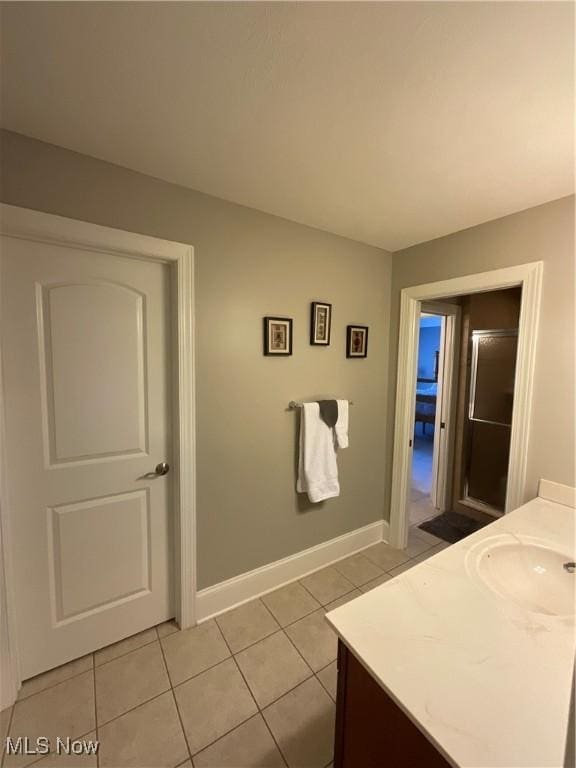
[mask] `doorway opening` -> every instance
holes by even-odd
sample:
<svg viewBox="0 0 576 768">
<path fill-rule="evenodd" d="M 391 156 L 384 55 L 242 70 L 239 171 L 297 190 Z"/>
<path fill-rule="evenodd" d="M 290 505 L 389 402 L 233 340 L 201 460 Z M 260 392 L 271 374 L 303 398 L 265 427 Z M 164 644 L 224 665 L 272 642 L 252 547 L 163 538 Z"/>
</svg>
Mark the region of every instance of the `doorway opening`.
<svg viewBox="0 0 576 768">
<path fill-rule="evenodd" d="M 422 424 L 416 425 L 416 402 L 420 313 L 442 314 L 435 305 L 460 309 L 465 301 L 476 307 L 482 304 L 481 295 L 497 296 L 498 291 L 514 297 L 514 322 L 502 322 L 481 313 L 481 322 L 475 324 L 462 312 L 461 330 L 453 332 L 458 320 L 445 321 L 445 341 L 440 345 L 434 433 L 432 497 L 436 492 L 436 514 L 419 525 L 428 527 L 446 515 L 455 514 L 477 526 L 515 509 L 527 500 L 526 489 L 530 424 L 542 278 L 542 262 L 527 264 L 401 289 L 401 304 L 396 411 L 389 542 L 400 550 L 407 546 L 409 529 L 415 428 L 422 432 Z M 496 408 L 497 419 L 483 412 L 483 402 L 470 401 L 470 394 L 479 394 L 478 387 L 470 389 L 474 346 L 476 346 L 476 379 L 484 372 L 484 362 L 493 373 L 503 371 L 498 359 L 505 346 L 516 349 L 513 370 L 513 392 L 500 375 L 492 378 L 498 392 L 487 393 L 487 402 Z M 487 426 L 508 435 L 505 449 L 499 452 L 500 476 L 489 480 L 490 499 L 479 487 L 475 468 L 489 465 L 490 449 L 495 433 L 487 440 Z M 493 358 L 480 359 L 489 348 L 495 352 Z M 485 331 L 474 335 L 479 340 L 473 341 L 472 331 Z M 486 337 L 486 350 L 480 340 L 481 336 Z M 450 328 L 454 334 L 449 341 Z M 506 337 L 505 345 L 499 341 Z M 460 533 L 453 541 L 463 537 Z"/>
<path fill-rule="evenodd" d="M 419 525 L 438 514 L 434 490 L 436 485 L 433 478 L 438 388 L 440 347 L 444 329 L 444 316 L 430 312 L 421 311 L 420 315 L 414 432 L 412 462 L 412 478 L 410 508 L 410 525 Z"/>
<path fill-rule="evenodd" d="M 419 323 L 409 524 L 418 527 L 450 543 L 458 541 L 503 514 L 505 505 L 510 447 L 510 431 L 514 398 L 517 340 L 522 288 L 516 288 L 453 297 L 449 306 L 441 302 L 422 303 Z"/>
</svg>

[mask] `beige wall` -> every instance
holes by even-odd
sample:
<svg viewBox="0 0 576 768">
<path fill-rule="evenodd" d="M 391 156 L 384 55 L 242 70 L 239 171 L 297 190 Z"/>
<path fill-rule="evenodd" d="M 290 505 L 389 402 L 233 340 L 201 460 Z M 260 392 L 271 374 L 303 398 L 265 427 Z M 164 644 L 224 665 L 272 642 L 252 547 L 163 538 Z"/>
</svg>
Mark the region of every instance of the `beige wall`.
<svg viewBox="0 0 576 768">
<path fill-rule="evenodd" d="M 2 201 L 113 227 L 193 244 L 196 258 L 198 571 L 201 588 L 286 556 L 384 517 L 387 416 L 389 301 L 392 256 L 383 251 L 252 210 L 11 133 L 2 133 Z M 347 397 L 356 402 L 351 411 L 350 448 L 340 453 L 341 496 L 322 504 L 310 505 L 295 493 L 295 453 L 297 413 L 285 411 L 288 401 L 324 395 Z M 270 313 L 294 317 L 294 355 L 288 359 L 267 358 L 262 355 L 262 317 Z M 332 345 L 326 349 L 309 346 L 309 302 L 320 299 L 333 303 Z M 369 352 L 367 360 L 345 359 L 345 326 L 350 322 L 370 325 Z"/>
<path fill-rule="evenodd" d="M 393 258 L 386 252 L 230 203 L 9 132 L 2 132 L 1 201 L 146 234 L 193 244 L 196 255 L 198 500 L 198 567 L 200 588 L 288 555 L 388 515 L 400 289 L 405 287 L 537 260 L 545 261 L 543 296 L 529 464 L 529 495 L 534 495 L 540 477 L 574 485 L 574 198 L 566 198 L 395 253 Z M 284 410 L 288 401 L 326 395 L 352 398 L 351 447 L 340 454 L 341 496 L 320 505 L 309 505 L 293 491 L 297 414 Z M 273 313 L 294 317 L 294 356 L 275 360 L 262 356 L 261 317 Z M 317 299 L 333 302 L 332 346 L 328 350 L 308 346 L 309 301 Z M 345 360 L 345 324 L 357 322 L 371 326 L 368 360 Z"/>
<path fill-rule="evenodd" d="M 528 497 L 535 496 L 539 477 L 575 486 L 574 428 L 575 424 L 575 390 L 574 211 L 574 197 L 568 197 L 395 253 L 393 257 L 393 275 L 390 362 L 390 395 L 389 424 L 393 425 L 400 292 L 402 288 L 539 260 L 544 261 L 544 272 L 540 326 L 537 347 L 536 373 L 528 468 Z"/>
</svg>

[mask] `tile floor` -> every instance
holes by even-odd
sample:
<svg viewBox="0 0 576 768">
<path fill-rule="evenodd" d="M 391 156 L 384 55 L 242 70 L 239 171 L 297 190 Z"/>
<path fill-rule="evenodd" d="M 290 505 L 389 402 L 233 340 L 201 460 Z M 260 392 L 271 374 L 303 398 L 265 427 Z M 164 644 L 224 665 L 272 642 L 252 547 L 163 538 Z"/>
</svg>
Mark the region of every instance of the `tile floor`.
<svg viewBox="0 0 576 768">
<path fill-rule="evenodd" d="M 424 494 L 413 488 L 411 491 L 409 513 L 410 526 L 418 526 L 422 523 L 436 517 L 440 514 L 437 509 L 433 506 L 430 494 Z"/>
<path fill-rule="evenodd" d="M 336 689 L 337 638 L 324 620 L 324 613 L 375 587 L 448 545 L 431 535 L 412 528 L 407 549 L 401 552 L 381 543 L 189 630 L 180 631 L 169 621 L 25 682 L 14 707 L 0 713 L 0 736 L 65 736 L 99 739 L 99 755 L 77 758 L 22 756 L 4 756 L 2 765 L 11 768 L 33 764 L 39 768 L 120 768 L 127 765 L 136 768 L 249 768 L 253 767 L 324 768 L 332 763 Z"/>
</svg>

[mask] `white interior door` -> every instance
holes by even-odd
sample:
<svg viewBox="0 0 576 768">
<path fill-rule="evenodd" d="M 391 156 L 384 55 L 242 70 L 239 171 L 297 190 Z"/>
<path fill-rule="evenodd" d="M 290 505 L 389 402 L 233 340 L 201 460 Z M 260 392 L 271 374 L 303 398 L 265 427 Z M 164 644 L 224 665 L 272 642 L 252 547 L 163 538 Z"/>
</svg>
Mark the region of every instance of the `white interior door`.
<svg viewBox="0 0 576 768">
<path fill-rule="evenodd" d="M 433 455 L 431 501 L 434 508 L 441 512 L 447 509 L 449 502 L 449 483 L 452 461 L 451 451 L 453 439 L 453 427 L 454 401 L 457 347 L 459 331 L 460 306 L 454 304 L 431 302 L 422 305 L 422 311 L 441 316 L 441 333 L 439 349 L 437 393 Z"/>
<path fill-rule="evenodd" d="M 446 317 L 441 315 L 440 335 L 438 365 L 438 372 L 436 396 L 436 404 L 432 462 L 431 504 L 436 510 L 443 511 L 441 503 L 441 486 L 446 483 L 446 478 L 441 476 L 440 472 L 443 468 L 440 458 L 440 451 L 444 448 L 446 425 L 443 418 L 444 375 L 446 355 L 446 332 L 447 328 Z"/>
<path fill-rule="evenodd" d="M 17 633 L 22 679 L 29 677 L 174 616 L 172 593 L 172 474 L 160 475 L 153 472 L 160 462 L 171 463 L 170 360 L 170 279 L 165 264 L 92 252 L 78 248 L 2 236 L 1 286 L 7 485 Z"/>
</svg>

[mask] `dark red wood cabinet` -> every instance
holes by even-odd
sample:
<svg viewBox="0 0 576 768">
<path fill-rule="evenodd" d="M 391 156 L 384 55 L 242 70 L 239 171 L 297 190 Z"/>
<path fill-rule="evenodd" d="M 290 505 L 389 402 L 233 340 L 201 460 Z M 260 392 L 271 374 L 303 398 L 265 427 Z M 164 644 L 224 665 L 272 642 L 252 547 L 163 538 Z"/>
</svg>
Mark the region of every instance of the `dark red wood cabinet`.
<svg viewBox="0 0 576 768">
<path fill-rule="evenodd" d="M 446 760 L 378 684 L 343 643 L 339 640 L 338 655 L 338 677 L 334 768 L 451 768 Z"/>
</svg>

